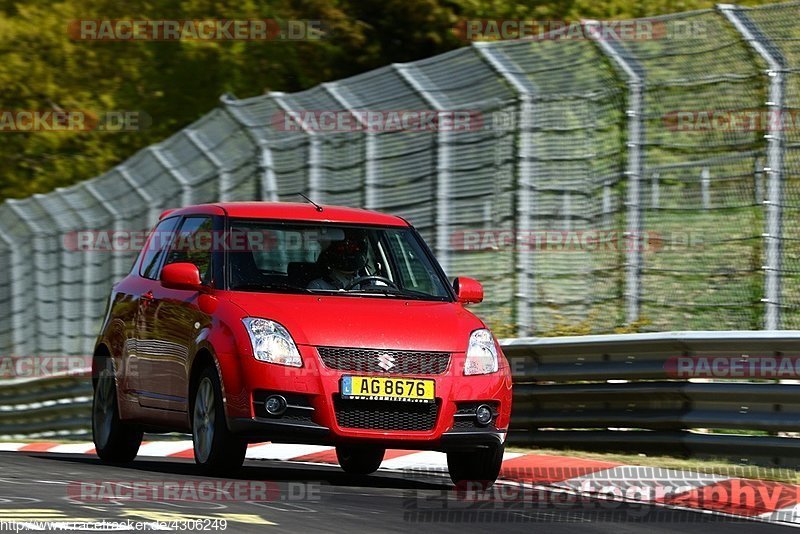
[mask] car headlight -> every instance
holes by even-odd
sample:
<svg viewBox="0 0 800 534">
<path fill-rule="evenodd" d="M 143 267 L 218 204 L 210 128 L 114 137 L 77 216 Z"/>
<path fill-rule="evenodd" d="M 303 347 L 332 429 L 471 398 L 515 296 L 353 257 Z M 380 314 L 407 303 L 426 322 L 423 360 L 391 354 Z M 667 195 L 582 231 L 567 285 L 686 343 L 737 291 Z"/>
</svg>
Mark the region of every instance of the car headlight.
<svg viewBox="0 0 800 534">
<path fill-rule="evenodd" d="M 295 367 L 303 367 L 302 359 L 295 343 L 286 328 L 276 322 L 260 318 L 244 318 L 243 322 L 249 335 L 253 351 L 254 357 L 260 361 Z"/>
<path fill-rule="evenodd" d="M 476 375 L 492 373 L 498 371 L 498 356 L 496 347 L 493 336 L 488 329 L 480 329 L 472 332 L 470 336 L 464 367 L 464 375 Z"/>
</svg>

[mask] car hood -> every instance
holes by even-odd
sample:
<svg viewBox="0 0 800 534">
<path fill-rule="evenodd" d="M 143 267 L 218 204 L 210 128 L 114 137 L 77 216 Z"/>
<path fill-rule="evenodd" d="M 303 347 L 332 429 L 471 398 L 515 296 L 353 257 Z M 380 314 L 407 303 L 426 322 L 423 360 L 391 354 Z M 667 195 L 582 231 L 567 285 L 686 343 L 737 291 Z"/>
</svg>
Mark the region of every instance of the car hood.
<svg viewBox="0 0 800 534">
<path fill-rule="evenodd" d="M 405 300 L 394 297 L 359 297 L 233 292 L 226 292 L 225 298 L 237 305 L 250 317 L 260 317 L 276 321 L 286 327 L 298 345 L 326 346 L 458 352 L 466 351 L 469 335 L 473 330 L 483 327 L 483 323 L 460 304 L 451 302 Z"/>
</svg>

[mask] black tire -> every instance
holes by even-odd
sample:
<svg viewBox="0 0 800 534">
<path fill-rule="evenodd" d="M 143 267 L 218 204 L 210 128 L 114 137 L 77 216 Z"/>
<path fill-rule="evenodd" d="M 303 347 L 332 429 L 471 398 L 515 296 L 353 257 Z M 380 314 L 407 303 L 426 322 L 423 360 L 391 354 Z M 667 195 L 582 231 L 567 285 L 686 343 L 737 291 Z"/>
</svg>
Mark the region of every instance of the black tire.
<svg viewBox="0 0 800 534">
<path fill-rule="evenodd" d="M 378 470 L 383 460 L 385 453 L 385 448 L 370 446 L 336 446 L 336 453 L 339 465 L 346 473 L 356 475 L 367 475 L 373 473 Z"/>
<path fill-rule="evenodd" d="M 504 445 L 495 445 L 473 451 L 455 451 L 447 453 L 448 470 L 452 481 L 459 487 L 464 487 L 468 484 L 477 489 L 488 489 L 493 485 L 499 476 L 502 465 Z"/>
<path fill-rule="evenodd" d="M 117 464 L 130 462 L 136 457 L 143 438 L 143 432 L 139 427 L 121 420 L 119 416 L 113 361 L 110 357 L 105 357 L 101 363 L 96 383 L 94 384 L 92 414 L 92 424 L 93 440 L 98 457 L 104 462 Z"/>
<path fill-rule="evenodd" d="M 193 389 L 194 395 L 192 403 L 192 435 L 195 461 L 205 474 L 229 474 L 242 466 L 247 448 L 247 442 L 236 436 L 228 429 L 220 380 L 214 367 L 208 366 L 199 376 Z"/>
</svg>

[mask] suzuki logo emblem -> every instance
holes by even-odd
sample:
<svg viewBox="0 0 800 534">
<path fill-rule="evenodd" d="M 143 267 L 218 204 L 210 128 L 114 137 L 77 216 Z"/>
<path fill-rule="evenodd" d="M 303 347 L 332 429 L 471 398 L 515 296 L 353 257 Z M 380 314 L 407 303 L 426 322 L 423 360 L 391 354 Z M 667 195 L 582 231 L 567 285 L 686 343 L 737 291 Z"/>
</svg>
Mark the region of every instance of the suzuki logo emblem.
<svg viewBox="0 0 800 534">
<path fill-rule="evenodd" d="M 385 353 L 378 356 L 378 366 L 387 371 L 394 367 L 395 363 L 395 358 L 391 354 Z"/>
</svg>

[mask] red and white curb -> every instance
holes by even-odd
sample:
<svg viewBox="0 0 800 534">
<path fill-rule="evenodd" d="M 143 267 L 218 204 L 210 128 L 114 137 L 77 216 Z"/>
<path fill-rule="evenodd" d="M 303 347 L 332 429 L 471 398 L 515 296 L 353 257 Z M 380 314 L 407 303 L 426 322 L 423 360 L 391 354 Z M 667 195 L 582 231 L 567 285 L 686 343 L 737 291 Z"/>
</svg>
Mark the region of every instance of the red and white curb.
<svg viewBox="0 0 800 534">
<path fill-rule="evenodd" d="M 701 510 L 711 513 L 800 526 L 800 485 L 642 466 L 632 466 L 609 462 L 571 457 L 505 452 L 501 477 L 504 484 L 520 484 L 528 488 L 542 487 L 577 494 L 630 502 L 645 503 L 674 508 Z M 312 464 L 337 465 L 334 447 L 327 446 L 259 443 L 250 445 L 247 452 L 247 459 L 288 461 Z M 389 471 L 446 472 L 446 455 L 440 452 L 399 450 L 387 450 L 381 469 Z M 68 443 L 36 442 L 32 443 L 0 443 L 0 451 L 94 454 L 93 443 Z M 151 457 L 193 458 L 191 441 L 156 441 L 142 443 L 138 456 Z"/>
</svg>

